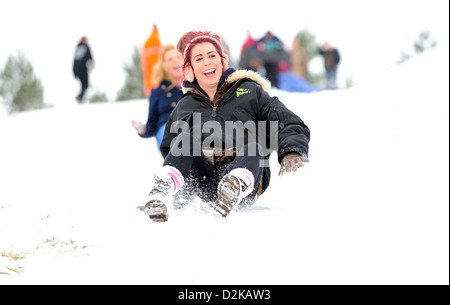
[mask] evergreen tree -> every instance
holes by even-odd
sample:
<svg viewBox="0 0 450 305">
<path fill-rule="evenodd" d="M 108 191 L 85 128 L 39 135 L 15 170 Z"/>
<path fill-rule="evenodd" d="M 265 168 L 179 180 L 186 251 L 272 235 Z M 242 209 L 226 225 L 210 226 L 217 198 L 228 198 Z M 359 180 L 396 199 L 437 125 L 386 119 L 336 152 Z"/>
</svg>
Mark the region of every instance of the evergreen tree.
<svg viewBox="0 0 450 305">
<path fill-rule="evenodd" d="M 6 107 L 8 112 L 10 113 L 35 109 L 39 109 L 47 107 L 43 100 L 43 87 L 39 79 L 34 74 L 32 64 L 25 58 L 24 54 L 19 51 L 16 56 L 10 56 L 7 61 L 3 70 L 0 71 L 0 95 L 2 98 L 2 102 Z"/>
<path fill-rule="evenodd" d="M 297 34 L 294 39 L 299 45 L 302 49 L 306 56 L 306 58 L 308 62 L 313 59 L 317 55 L 317 51 L 319 48 L 319 46 L 316 42 L 315 35 L 311 34 L 308 29 L 304 29 L 298 33 Z"/>
<path fill-rule="evenodd" d="M 91 97 L 90 96 L 89 103 L 93 103 L 106 102 L 108 101 L 108 98 L 105 92 L 96 91 Z"/>
<path fill-rule="evenodd" d="M 117 101 L 121 101 L 128 100 L 145 98 L 145 95 L 143 83 L 143 74 L 141 68 L 141 61 L 139 52 L 137 47 L 135 47 L 132 56 L 131 63 L 123 65 L 126 75 L 125 83 L 119 92 L 117 96 Z"/>
<path fill-rule="evenodd" d="M 431 37 L 431 33 L 428 31 L 421 31 L 418 38 L 414 43 L 413 45 L 415 53 L 418 54 L 423 52 L 426 50 L 433 48 L 437 45 L 437 42 Z"/>
<path fill-rule="evenodd" d="M 314 74 L 309 71 L 308 66 L 309 63 L 318 53 L 319 46 L 316 42 L 315 37 L 308 29 L 304 29 L 297 34 L 294 38 L 293 48 L 292 53 L 293 71 L 307 80 L 312 84 L 317 84 L 321 82 L 324 78 L 323 74 Z"/>
<path fill-rule="evenodd" d="M 400 60 L 397 61 L 396 64 L 400 64 L 403 63 L 411 58 L 415 55 L 419 54 L 429 49 L 430 49 L 434 48 L 437 44 L 437 40 L 436 42 L 432 37 L 430 32 L 428 31 L 421 31 L 419 34 L 418 38 L 414 41 L 413 45 L 414 53 L 416 54 L 412 55 L 408 54 L 409 53 L 402 52 Z"/>
</svg>

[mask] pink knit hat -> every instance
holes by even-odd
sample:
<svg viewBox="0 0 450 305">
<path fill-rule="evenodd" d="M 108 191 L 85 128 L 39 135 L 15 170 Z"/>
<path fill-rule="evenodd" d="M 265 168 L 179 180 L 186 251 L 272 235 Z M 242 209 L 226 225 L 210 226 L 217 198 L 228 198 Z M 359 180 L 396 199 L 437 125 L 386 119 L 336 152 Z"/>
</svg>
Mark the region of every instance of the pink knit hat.
<svg viewBox="0 0 450 305">
<path fill-rule="evenodd" d="M 209 42 L 213 44 L 218 52 L 222 59 L 223 71 L 225 71 L 228 69 L 229 65 L 228 66 L 229 59 L 227 54 L 225 54 L 220 36 L 209 31 L 192 31 L 184 34 L 179 41 L 177 47 L 178 51 L 183 54 L 181 66 L 184 72 L 186 80 L 190 82 L 193 82 L 195 78 L 193 70 L 190 61 L 192 48 L 196 45 L 200 43 Z"/>
</svg>

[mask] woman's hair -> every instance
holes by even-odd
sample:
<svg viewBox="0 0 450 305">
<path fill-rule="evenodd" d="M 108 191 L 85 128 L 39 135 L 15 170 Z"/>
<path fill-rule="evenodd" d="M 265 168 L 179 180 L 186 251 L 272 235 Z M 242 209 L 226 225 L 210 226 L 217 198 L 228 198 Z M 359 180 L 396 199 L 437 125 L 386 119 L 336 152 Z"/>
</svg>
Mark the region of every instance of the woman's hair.
<svg viewBox="0 0 450 305">
<path fill-rule="evenodd" d="M 170 90 L 176 86 L 178 82 L 178 80 L 176 79 L 170 74 L 165 66 L 164 62 L 164 58 L 167 52 L 172 51 L 170 50 L 176 49 L 174 45 L 172 44 L 168 44 L 163 47 L 163 48 L 159 58 L 153 69 L 152 78 L 152 83 L 156 85 L 156 84 L 160 84 L 162 80 L 166 79 L 170 81 L 171 83 L 168 88 L 168 90 Z"/>
</svg>

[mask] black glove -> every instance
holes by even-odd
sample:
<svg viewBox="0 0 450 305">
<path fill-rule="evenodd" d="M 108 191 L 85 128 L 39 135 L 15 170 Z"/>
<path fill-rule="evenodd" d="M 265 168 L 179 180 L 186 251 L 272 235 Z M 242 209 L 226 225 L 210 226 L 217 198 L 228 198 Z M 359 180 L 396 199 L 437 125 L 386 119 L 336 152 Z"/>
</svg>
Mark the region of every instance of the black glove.
<svg viewBox="0 0 450 305">
<path fill-rule="evenodd" d="M 281 167 L 279 172 L 279 176 L 283 175 L 285 171 L 286 172 L 290 172 L 292 171 L 297 173 L 297 169 L 304 166 L 304 164 L 309 162 L 309 159 L 306 158 L 297 153 L 289 153 L 283 157 L 281 164 Z"/>
</svg>

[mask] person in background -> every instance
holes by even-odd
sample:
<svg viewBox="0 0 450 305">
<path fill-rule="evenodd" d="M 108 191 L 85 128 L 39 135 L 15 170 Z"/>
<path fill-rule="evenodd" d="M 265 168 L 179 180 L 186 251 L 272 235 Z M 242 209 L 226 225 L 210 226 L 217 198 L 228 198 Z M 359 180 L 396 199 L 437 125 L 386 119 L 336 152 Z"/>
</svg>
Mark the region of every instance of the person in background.
<svg viewBox="0 0 450 305">
<path fill-rule="evenodd" d="M 246 70 L 236 70 L 228 67 L 229 61 L 219 35 L 206 31 L 193 31 L 183 34 L 177 45 L 177 49 L 183 54 L 182 67 L 185 77 L 183 84 L 184 93 L 168 120 L 161 148 L 164 159 L 162 167 L 155 172 L 155 179 L 146 205 L 140 209 L 154 221 L 168 221 L 168 207 L 174 206 L 180 208 L 189 202 L 184 201 L 183 194 L 190 200 L 196 194 L 206 203 L 204 208 L 221 217 L 226 217 L 236 205 L 252 204 L 268 188 L 270 177 L 269 159 L 271 152 L 276 151 L 281 165 L 279 175 L 288 172 L 295 172 L 307 162 L 310 133 L 309 129 L 300 118 L 275 97 L 269 96 L 270 83 L 255 72 Z M 236 128 L 230 133 L 226 132 L 232 122 Z M 270 124 L 273 128 L 258 128 L 262 124 Z"/>
<path fill-rule="evenodd" d="M 337 89 L 337 71 L 338 65 L 340 61 L 340 55 L 337 49 L 332 46 L 327 42 L 321 47 L 323 48 L 319 48 L 319 54 L 323 55 L 324 60 L 324 64 L 326 75 L 326 89 Z"/>
<path fill-rule="evenodd" d="M 80 93 L 76 97 L 77 103 L 82 103 L 84 97 L 87 89 L 89 86 L 89 79 L 88 75 L 90 70 L 94 69 L 94 62 L 88 42 L 87 36 L 83 36 L 77 46 L 75 52 L 73 66 L 73 71 L 75 78 L 79 79 L 81 85 L 81 89 Z"/>
<path fill-rule="evenodd" d="M 178 100 L 182 96 L 181 83 L 184 75 L 180 66 L 182 57 L 173 44 L 169 44 L 163 47 L 161 58 L 154 67 L 153 77 L 155 78 L 155 83 L 159 83 L 159 86 L 151 91 L 149 98 L 149 107 L 147 123 L 145 124 L 133 120 L 132 125 L 141 137 L 146 138 L 155 136 L 158 149 L 159 149 L 164 133 L 166 123 L 170 114 L 177 104 Z"/>
<path fill-rule="evenodd" d="M 263 37 L 258 40 L 253 42 L 248 38 L 242 49 L 240 64 L 240 68 L 245 69 L 249 69 L 259 73 L 269 80 L 271 82 L 271 86 L 279 88 L 278 77 L 277 78 L 278 70 L 278 64 L 283 61 L 288 63 L 290 60 L 289 54 L 285 51 L 283 42 L 276 36 L 272 32 L 268 31 Z"/>
</svg>

